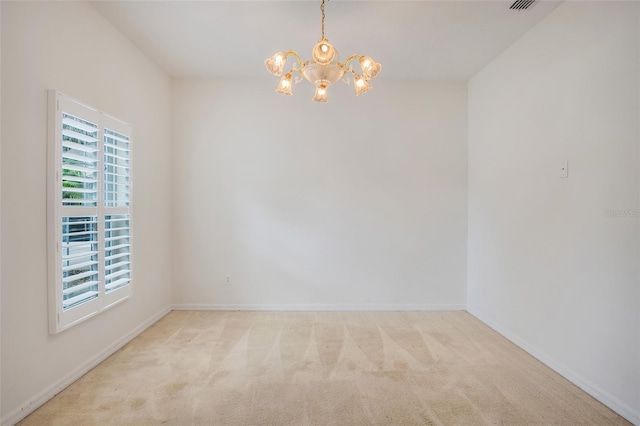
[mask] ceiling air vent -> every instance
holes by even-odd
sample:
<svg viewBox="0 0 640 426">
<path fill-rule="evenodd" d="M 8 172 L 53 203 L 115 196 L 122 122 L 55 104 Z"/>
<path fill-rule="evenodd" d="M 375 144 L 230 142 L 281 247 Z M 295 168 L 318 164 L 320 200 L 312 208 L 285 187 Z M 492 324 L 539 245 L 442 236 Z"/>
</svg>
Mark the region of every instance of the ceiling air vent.
<svg viewBox="0 0 640 426">
<path fill-rule="evenodd" d="M 510 9 L 517 10 L 525 10 L 531 7 L 537 0 L 515 0 L 512 5 L 511 3 Z"/>
</svg>

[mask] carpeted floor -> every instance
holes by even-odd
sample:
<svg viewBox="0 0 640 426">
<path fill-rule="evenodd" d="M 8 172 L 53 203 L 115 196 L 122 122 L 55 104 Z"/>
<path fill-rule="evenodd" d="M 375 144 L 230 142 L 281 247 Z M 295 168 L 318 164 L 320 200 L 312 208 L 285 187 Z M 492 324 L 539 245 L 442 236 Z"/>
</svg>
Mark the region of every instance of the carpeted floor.
<svg viewBox="0 0 640 426">
<path fill-rule="evenodd" d="M 333 425 L 620 425 L 629 423 L 486 326 L 466 312 L 285 313 L 275 312 L 196 312 L 174 311 L 22 421 L 20 425 Z"/>
</svg>

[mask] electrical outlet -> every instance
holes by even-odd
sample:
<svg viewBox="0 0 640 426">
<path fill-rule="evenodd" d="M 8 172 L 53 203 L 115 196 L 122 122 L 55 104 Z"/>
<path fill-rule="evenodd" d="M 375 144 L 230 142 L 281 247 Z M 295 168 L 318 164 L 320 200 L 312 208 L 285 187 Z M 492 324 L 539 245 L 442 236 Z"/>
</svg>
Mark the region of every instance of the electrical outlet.
<svg viewBox="0 0 640 426">
<path fill-rule="evenodd" d="M 228 275 L 227 275 L 225 280 L 225 284 L 229 286 L 231 285 L 231 277 Z"/>
<path fill-rule="evenodd" d="M 568 160 L 565 160 L 561 162 L 560 169 L 560 177 L 563 178 L 568 178 Z"/>
</svg>

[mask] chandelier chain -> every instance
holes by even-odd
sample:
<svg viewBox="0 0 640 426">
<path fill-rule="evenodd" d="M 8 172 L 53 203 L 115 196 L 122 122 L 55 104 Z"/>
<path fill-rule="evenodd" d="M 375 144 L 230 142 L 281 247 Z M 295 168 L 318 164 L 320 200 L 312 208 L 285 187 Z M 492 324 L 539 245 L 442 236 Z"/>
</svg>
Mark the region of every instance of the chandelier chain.
<svg viewBox="0 0 640 426">
<path fill-rule="evenodd" d="M 325 38 L 325 0 L 322 0 L 321 3 L 321 8 L 322 18 L 321 22 L 322 30 L 322 38 L 320 39 L 324 40 Z"/>
</svg>

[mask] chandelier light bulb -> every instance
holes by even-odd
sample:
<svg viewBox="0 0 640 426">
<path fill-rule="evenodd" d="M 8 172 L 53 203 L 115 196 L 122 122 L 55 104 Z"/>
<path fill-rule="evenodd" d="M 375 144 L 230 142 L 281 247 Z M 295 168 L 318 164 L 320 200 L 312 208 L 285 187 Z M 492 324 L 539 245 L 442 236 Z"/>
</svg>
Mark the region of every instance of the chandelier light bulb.
<svg viewBox="0 0 640 426">
<path fill-rule="evenodd" d="M 292 74 L 297 73 L 316 87 L 313 101 L 325 104 L 328 100 L 327 94 L 328 87 L 341 79 L 348 84 L 350 79 L 343 77 L 348 73 L 353 74 L 356 95 L 359 95 L 371 89 L 371 85 L 367 81 L 374 78 L 381 70 L 381 64 L 376 62 L 370 57 L 356 54 L 348 57 L 344 62 L 340 62 L 337 50 L 331 45 L 325 35 L 325 12 L 324 8 L 326 0 L 321 0 L 322 26 L 321 37 L 312 49 L 312 60 L 304 61 L 296 51 L 279 52 L 264 61 L 267 70 L 277 76 L 282 76 L 275 92 L 287 95 L 292 95 Z M 287 73 L 283 75 L 285 65 L 289 56 L 293 56 L 297 61 Z M 357 60 L 362 70 L 362 75 L 358 74 L 349 63 L 353 60 Z M 301 82 L 303 78 L 296 78 L 295 83 Z"/>
</svg>

